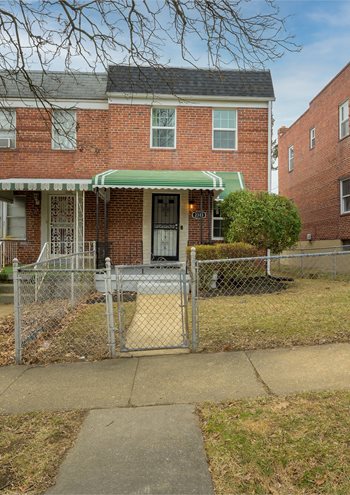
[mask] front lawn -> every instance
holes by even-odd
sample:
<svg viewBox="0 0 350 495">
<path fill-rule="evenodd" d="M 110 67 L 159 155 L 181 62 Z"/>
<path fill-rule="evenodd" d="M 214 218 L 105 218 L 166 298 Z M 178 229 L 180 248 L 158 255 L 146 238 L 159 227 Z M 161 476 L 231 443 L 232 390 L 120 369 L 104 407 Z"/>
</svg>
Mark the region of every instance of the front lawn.
<svg viewBox="0 0 350 495">
<path fill-rule="evenodd" d="M 335 342 L 350 342 L 350 282 L 317 279 L 296 279 L 287 289 L 265 294 L 253 294 L 199 298 L 199 316 L 200 348 L 209 351 L 237 350 L 282 347 L 297 345 L 308 345 Z"/>
<path fill-rule="evenodd" d="M 350 392 L 345 392 L 306 394 L 284 398 L 268 398 L 219 404 L 209 404 L 198 407 L 199 415 L 211 472 L 217 495 L 268 495 L 348 495 L 350 491 Z"/>
<path fill-rule="evenodd" d="M 0 492 L 4 495 L 17 495 L 21 494 L 32 495 L 38 495 L 43 493 L 53 484 L 59 467 L 67 451 L 73 445 L 86 413 L 78 410 L 73 412 L 32 413 L 17 415 L 0 415 Z"/>
</svg>

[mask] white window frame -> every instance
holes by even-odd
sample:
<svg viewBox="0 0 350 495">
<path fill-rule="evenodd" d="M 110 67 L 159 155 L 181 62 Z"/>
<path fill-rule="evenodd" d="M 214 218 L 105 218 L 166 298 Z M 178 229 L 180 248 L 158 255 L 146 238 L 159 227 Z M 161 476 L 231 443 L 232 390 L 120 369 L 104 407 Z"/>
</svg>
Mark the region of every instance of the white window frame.
<svg viewBox="0 0 350 495">
<path fill-rule="evenodd" d="M 214 220 L 219 220 L 223 221 L 223 217 L 222 216 L 218 217 L 214 217 L 215 205 L 215 204 L 219 204 L 220 206 L 220 201 L 217 201 L 213 200 L 212 207 L 212 211 L 211 228 L 212 240 L 224 240 L 224 237 L 215 237 L 214 234 Z"/>
<path fill-rule="evenodd" d="M 344 198 L 350 197 L 350 194 L 343 195 L 343 186 L 344 182 L 349 181 L 350 181 L 350 178 L 339 181 L 341 182 L 340 183 L 340 210 L 341 214 L 349 214 L 350 212 L 350 208 L 349 210 L 345 210 L 344 205 Z"/>
<path fill-rule="evenodd" d="M 150 119 L 150 148 L 155 149 L 165 150 L 168 149 L 176 149 L 177 139 L 177 111 L 176 107 L 172 106 L 165 106 L 167 107 L 159 106 L 153 106 L 152 108 L 151 106 Z M 175 124 L 173 127 L 157 126 L 153 126 L 153 110 L 157 110 L 155 109 L 173 109 L 175 113 Z M 170 147 L 157 146 L 153 146 L 153 129 L 165 129 L 174 130 L 174 146 Z"/>
<path fill-rule="evenodd" d="M 310 129 L 310 150 L 315 148 L 316 142 L 316 131 L 315 127 L 314 127 Z"/>
<path fill-rule="evenodd" d="M 12 149 L 16 149 L 16 109 L 8 108 L 4 108 L 0 110 L 2 110 L 11 112 L 14 116 L 13 121 L 14 128 L 13 131 L 13 137 L 9 137 L 4 134 L 10 132 L 10 130 L 2 130 L 2 128 L 0 128 L 0 139 L 9 139 L 13 141 L 14 145 L 9 147 L 10 148 L 0 148 L 0 150 Z"/>
<path fill-rule="evenodd" d="M 347 100 L 340 105 L 339 106 L 339 138 L 340 140 L 350 135 L 350 131 L 349 110 L 349 100 Z M 347 134 L 342 135 L 342 124 L 346 123 L 347 121 L 348 123 L 348 130 Z M 344 119 L 342 116 L 342 112 L 344 109 L 345 115 Z"/>
<path fill-rule="evenodd" d="M 52 112 L 52 150 L 59 151 L 76 151 L 77 147 L 77 114 L 76 110 L 75 110 L 54 109 Z M 75 124 L 74 129 L 74 136 L 72 139 L 72 143 L 74 140 L 74 146 L 67 148 L 62 146 L 58 144 L 57 140 L 55 137 L 55 131 L 56 131 L 55 127 L 54 116 L 55 112 L 69 113 L 70 114 L 74 115 Z"/>
<path fill-rule="evenodd" d="M 238 149 L 238 113 L 237 109 L 227 108 L 214 108 L 216 109 L 212 109 L 212 150 L 227 151 L 237 151 Z M 216 128 L 214 125 L 214 116 L 216 111 L 230 111 L 235 113 L 236 115 L 236 127 L 234 128 Z M 235 147 L 233 148 L 220 148 L 214 147 L 214 131 L 234 131 L 235 133 Z"/>
<path fill-rule="evenodd" d="M 0 234 L 1 234 L 0 240 L 26 240 L 27 236 L 27 219 L 26 204 L 27 200 L 25 195 L 18 195 L 14 197 L 14 201 L 17 198 L 24 198 L 25 215 L 24 216 L 25 220 L 24 231 L 24 237 L 10 237 L 8 234 L 8 203 L 4 202 L 3 201 L 1 205 L 0 203 L 0 208 L 2 209 L 1 214 L 1 230 Z"/>
<path fill-rule="evenodd" d="M 294 170 L 294 157 L 295 159 L 294 150 L 294 145 L 290 145 L 288 149 L 288 171 L 291 172 Z M 293 155 L 292 157 L 291 155 L 291 151 Z"/>
</svg>

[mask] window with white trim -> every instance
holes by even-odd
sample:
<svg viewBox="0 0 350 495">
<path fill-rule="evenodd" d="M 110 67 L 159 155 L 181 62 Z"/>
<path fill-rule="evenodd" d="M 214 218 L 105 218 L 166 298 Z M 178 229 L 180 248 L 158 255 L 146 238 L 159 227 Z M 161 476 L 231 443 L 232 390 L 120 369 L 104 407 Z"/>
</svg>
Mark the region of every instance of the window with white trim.
<svg viewBox="0 0 350 495">
<path fill-rule="evenodd" d="M 288 149 L 288 171 L 290 172 L 294 170 L 294 146 L 290 146 Z"/>
<path fill-rule="evenodd" d="M 12 149 L 16 147 L 16 109 L 0 109 L 0 149 L 7 148 L 12 148 Z"/>
<path fill-rule="evenodd" d="M 348 100 L 339 106 L 339 138 L 341 139 L 349 135 L 350 134 L 349 121 L 349 100 Z"/>
<path fill-rule="evenodd" d="M 213 144 L 212 142 L 213 149 L 218 149 L 237 150 L 237 110 L 213 110 Z"/>
<path fill-rule="evenodd" d="M 316 143 L 316 139 L 315 128 L 311 128 L 313 129 L 310 129 L 310 149 L 312 149 L 314 148 Z"/>
<path fill-rule="evenodd" d="M 152 108 L 152 112 L 151 141 L 151 148 L 176 148 L 176 108 Z"/>
<path fill-rule="evenodd" d="M 350 211 L 350 179 L 346 179 L 346 180 L 341 181 L 341 213 L 349 213 Z"/>
<path fill-rule="evenodd" d="M 76 111 L 72 110 L 54 110 L 52 120 L 52 148 L 58 150 L 72 150 L 76 149 Z"/>
<path fill-rule="evenodd" d="M 7 239 L 22 240 L 26 239 L 26 196 L 15 196 L 13 203 L 0 202 L 1 231 L 1 239 Z"/>
<path fill-rule="evenodd" d="M 212 223 L 212 239 L 215 240 L 223 240 L 224 236 L 223 235 L 223 218 L 221 212 L 221 207 L 219 202 L 217 201 L 213 201 Z"/>
</svg>

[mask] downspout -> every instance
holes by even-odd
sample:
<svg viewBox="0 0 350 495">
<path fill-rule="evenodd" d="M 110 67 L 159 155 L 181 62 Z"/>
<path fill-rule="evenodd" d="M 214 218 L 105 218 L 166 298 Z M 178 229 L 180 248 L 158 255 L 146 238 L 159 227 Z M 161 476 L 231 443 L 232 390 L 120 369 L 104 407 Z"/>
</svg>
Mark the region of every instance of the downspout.
<svg viewBox="0 0 350 495">
<path fill-rule="evenodd" d="M 268 193 L 271 193 L 272 186 L 271 182 L 272 176 L 272 172 L 271 168 L 272 164 L 272 102 L 270 99 L 268 102 L 268 161 L 267 165 L 268 167 L 267 182 L 268 180 L 267 189 Z M 271 276 L 271 262 L 269 258 L 267 261 L 266 271 L 268 276 Z M 271 255 L 270 248 L 267 251 L 267 256 Z"/>
</svg>

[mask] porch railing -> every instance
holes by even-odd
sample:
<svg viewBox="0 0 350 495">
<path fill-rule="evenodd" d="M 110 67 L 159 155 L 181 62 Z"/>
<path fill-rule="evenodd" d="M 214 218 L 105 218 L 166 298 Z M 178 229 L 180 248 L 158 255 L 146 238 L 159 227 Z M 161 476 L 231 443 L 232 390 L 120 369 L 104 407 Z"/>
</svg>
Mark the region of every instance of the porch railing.
<svg viewBox="0 0 350 495">
<path fill-rule="evenodd" d="M 13 259 L 18 257 L 18 241 L 5 240 L 1 240 L 0 243 L 0 269 L 3 269 L 4 267 L 12 264 Z"/>
</svg>

